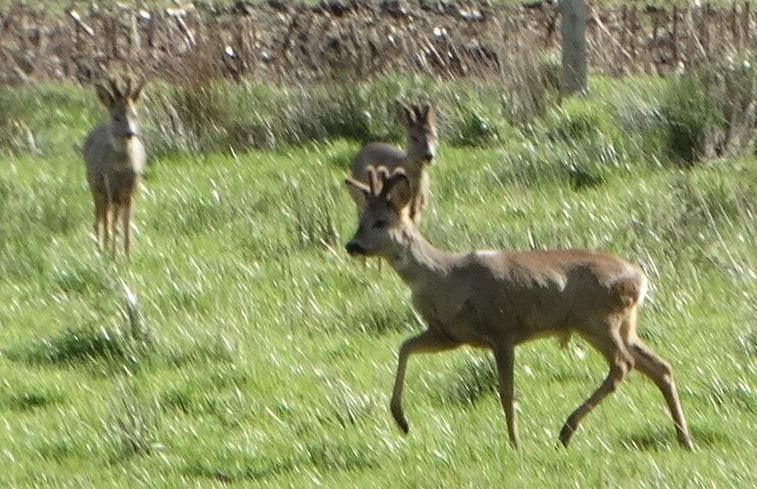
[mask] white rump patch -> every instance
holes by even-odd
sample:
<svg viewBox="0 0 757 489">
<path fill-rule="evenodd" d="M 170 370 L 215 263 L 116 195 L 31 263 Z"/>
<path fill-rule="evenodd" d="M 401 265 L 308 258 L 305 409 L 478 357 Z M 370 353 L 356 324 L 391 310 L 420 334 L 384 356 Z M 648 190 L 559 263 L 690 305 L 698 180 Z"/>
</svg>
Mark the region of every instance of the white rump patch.
<svg viewBox="0 0 757 489">
<path fill-rule="evenodd" d="M 639 295 L 638 303 L 639 305 L 643 302 L 646 295 L 648 291 L 648 280 L 645 274 L 642 271 L 642 281 L 640 290 Z"/>
<path fill-rule="evenodd" d="M 482 258 L 492 258 L 496 257 L 499 253 L 499 251 L 495 250 L 480 250 L 475 252 L 475 256 Z"/>
</svg>

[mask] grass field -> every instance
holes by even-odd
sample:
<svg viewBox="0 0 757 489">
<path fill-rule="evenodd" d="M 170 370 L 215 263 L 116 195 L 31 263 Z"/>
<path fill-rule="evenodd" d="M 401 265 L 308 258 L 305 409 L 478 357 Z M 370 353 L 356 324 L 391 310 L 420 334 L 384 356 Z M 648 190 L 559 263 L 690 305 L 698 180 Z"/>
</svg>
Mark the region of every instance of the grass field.
<svg viewBox="0 0 757 489">
<path fill-rule="evenodd" d="M 0 0 L 0 9 L 19 4 L 36 7 L 42 5 L 48 8 L 53 7 L 59 7 L 61 10 L 67 6 L 67 2 L 55 0 L 44 2 L 37 0 Z M 129 0 L 118 1 L 118 5 L 133 6 L 143 5 L 151 8 L 157 8 L 174 7 L 178 4 L 182 5 L 186 5 L 193 2 L 177 2 L 173 0 L 149 0 L 145 1 Z M 640 0 L 626 0 L 624 3 L 619 0 L 601 0 L 595 4 L 608 6 L 619 5 L 633 5 L 637 7 L 643 7 L 650 3 Z M 688 6 L 693 3 L 687 0 L 661 0 L 655 3 L 656 6 Z M 527 2 L 520 0 L 489 0 L 488 4 L 495 5 L 508 5 L 519 6 Z M 296 0 L 291 2 L 286 2 L 287 5 L 293 5 L 312 6 L 320 4 L 322 0 Z M 265 5 L 268 0 L 248 0 L 244 2 L 251 5 Z M 715 5 L 727 5 L 731 3 L 729 0 L 714 0 L 709 3 Z M 220 5 L 228 5 L 236 3 L 231 0 L 221 0 L 213 4 Z M 416 1 L 409 1 L 410 4 L 420 3 Z M 374 2 L 379 4 L 378 0 Z"/>
<path fill-rule="evenodd" d="M 92 205 L 76 145 L 102 115 L 91 92 L 72 86 L 15 89 L 3 99 L 24 106 L 17 116 L 36 138 L 31 150 L 19 126 L 5 125 L 0 184 L 0 486 L 19 488 L 334 487 L 418 488 L 467 487 L 741 488 L 757 486 L 757 156 L 682 170 L 660 150 L 660 137 L 641 116 L 658 111 L 664 81 L 592 79 L 593 93 L 552 108 L 528 129 L 511 128 L 479 147 L 452 145 L 449 125 L 432 175 L 432 198 L 421 229 L 439 247 L 464 251 L 476 248 L 583 247 L 607 250 L 641 263 L 653 285 L 640 317 L 641 336 L 673 365 L 683 405 L 697 449 L 692 454 L 679 448 L 661 395 L 652 384 L 633 372 L 619 390 L 586 418 L 568 450 L 557 448 L 557 433 L 565 418 L 606 375 L 604 361 L 577 338 L 564 349 L 547 339 L 518 348 L 515 373 L 522 447 L 518 452 L 509 448 L 489 353 L 468 349 L 410 359 L 404 403 L 412 431 L 403 438 L 387 410 L 398 345 L 421 328 L 409 305 L 407 290 L 390 269 L 351 260 L 342 249 L 357 224 L 353 206 L 341 182 L 358 143 L 337 137 L 267 150 L 196 152 L 166 150 L 153 155 L 136 205 L 133 259 L 103 259 L 91 239 Z M 155 86 L 144 98 L 146 133 L 158 138 L 160 90 Z M 127 321 L 129 290 L 138 298 L 139 321 Z"/>
</svg>

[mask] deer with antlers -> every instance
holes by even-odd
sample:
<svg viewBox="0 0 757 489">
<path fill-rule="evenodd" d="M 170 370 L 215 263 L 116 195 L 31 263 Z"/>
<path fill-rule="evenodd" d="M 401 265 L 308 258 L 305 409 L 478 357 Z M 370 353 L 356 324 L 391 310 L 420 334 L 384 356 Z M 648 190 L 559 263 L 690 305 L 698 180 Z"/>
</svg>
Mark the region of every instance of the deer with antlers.
<svg viewBox="0 0 757 489">
<path fill-rule="evenodd" d="M 637 312 L 647 290 L 647 278 L 639 267 L 619 258 L 601 253 L 579 250 L 483 251 L 455 253 L 438 250 L 423 238 L 410 216 L 413 199 L 412 183 L 405 171 L 369 168 L 368 184 L 354 179 L 345 180 L 352 192 L 360 192 L 365 200 L 357 231 L 346 247 L 348 254 L 355 256 L 379 257 L 385 259 L 411 288 L 413 305 L 428 326 L 425 331 L 406 340 L 400 347 L 395 381 L 390 408 L 395 420 L 404 433 L 409 429 L 401 404 L 406 365 L 410 355 L 448 350 L 464 344 L 492 349 L 498 373 L 500 399 L 505 414 L 510 444 L 517 448 L 518 436 L 514 406 L 514 347 L 520 343 L 544 336 L 578 334 L 603 355 L 609 365 L 609 373 L 597 389 L 568 417 L 559 434 L 560 440 L 566 447 L 582 419 L 608 395 L 612 392 L 634 367 L 652 380 L 663 394 L 673 419 L 678 441 L 687 449 L 693 447 L 676 390 L 670 365 L 650 350 L 639 338 L 636 330 Z"/>
<path fill-rule="evenodd" d="M 128 76 L 123 83 L 112 77 L 103 82 L 98 82 L 94 84 L 99 101 L 109 110 L 110 120 L 94 128 L 87 136 L 82 147 L 88 182 L 93 197 L 95 210 L 94 231 L 99 249 L 107 249 L 112 238 L 112 252 L 115 256 L 115 243 L 119 220 L 122 226 L 124 249 L 127 256 L 130 252 L 130 230 L 133 200 L 141 174 L 146 162 L 146 152 L 140 137 L 137 115 L 135 107 L 144 84 L 144 80 L 137 80 L 132 76 Z"/>
<path fill-rule="evenodd" d="M 435 157 L 437 141 L 436 116 L 433 107 L 429 104 L 410 106 L 398 103 L 397 107 L 399 118 L 406 130 L 407 143 L 404 151 L 388 143 L 376 142 L 365 145 L 352 160 L 352 179 L 363 182 L 369 182 L 369 167 L 380 165 L 390 170 L 403 168 L 410 184 L 413 197 L 409 211 L 410 217 L 417 226 L 420 221 L 421 213 L 426 204 L 429 185 L 429 179 L 427 169 Z M 350 188 L 350 194 L 355 202 L 359 215 L 366 203 L 362 192 Z"/>
</svg>

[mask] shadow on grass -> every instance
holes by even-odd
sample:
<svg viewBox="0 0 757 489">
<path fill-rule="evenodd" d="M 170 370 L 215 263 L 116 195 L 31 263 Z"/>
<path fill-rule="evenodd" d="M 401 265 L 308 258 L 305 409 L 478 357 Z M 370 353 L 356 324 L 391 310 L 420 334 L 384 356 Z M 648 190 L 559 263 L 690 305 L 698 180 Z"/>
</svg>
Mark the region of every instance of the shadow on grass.
<svg viewBox="0 0 757 489">
<path fill-rule="evenodd" d="M 211 462 L 201 462 L 191 463 L 184 473 L 189 477 L 215 480 L 226 484 L 246 480 L 260 481 L 275 478 L 295 470 L 297 466 L 303 464 L 300 460 L 290 457 L 272 459 L 267 457 L 256 457 L 251 461 L 232 462 L 232 467 L 224 464 L 215 464 Z"/>
<path fill-rule="evenodd" d="M 675 437 L 675 434 L 672 429 L 670 431 L 666 430 L 649 430 L 639 433 L 633 433 L 626 436 L 621 440 L 624 447 L 631 451 L 664 452 L 679 449 L 686 451 L 680 447 Z M 712 447 L 728 443 L 728 437 L 724 432 L 705 428 L 690 428 L 695 447 Z"/>
<path fill-rule="evenodd" d="M 443 398 L 444 402 L 454 405 L 459 405 L 472 406 L 485 397 L 496 394 L 497 390 L 497 374 L 494 367 L 493 361 L 487 356 L 468 358 L 464 365 L 456 369 L 455 380 L 447 384 Z"/>
<path fill-rule="evenodd" d="M 127 353 L 128 348 L 121 333 L 104 328 L 98 328 L 93 325 L 86 325 L 76 328 L 72 328 L 55 337 L 43 339 L 10 351 L 6 351 L 6 355 L 12 360 L 29 364 L 59 364 L 76 363 L 87 360 L 99 358 L 123 358 Z"/>
<path fill-rule="evenodd" d="M 115 328 L 111 329 L 90 324 L 84 326 L 69 329 L 55 337 L 42 339 L 3 351 L 5 356 L 12 361 L 30 365 L 65 366 L 91 364 L 103 367 L 105 372 L 112 370 L 122 372 L 124 367 L 134 371 L 149 358 L 153 348 L 152 341 L 145 338 L 136 338 Z"/>
<path fill-rule="evenodd" d="M 63 401 L 64 397 L 62 393 L 55 390 L 44 387 L 35 387 L 25 386 L 14 392 L 6 393 L 0 397 L 0 406 L 7 406 L 12 410 L 21 412 L 30 411 L 55 405 Z"/>
<path fill-rule="evenodd" d="M 675 446 L 675 435 L 670 432 L 658 431 L 646 431 L 642 433 L 633 433 L 628 435 L 621 439 L 622 445 L 630 451 L 663 452 L 668 451 Z"/>
</svg>

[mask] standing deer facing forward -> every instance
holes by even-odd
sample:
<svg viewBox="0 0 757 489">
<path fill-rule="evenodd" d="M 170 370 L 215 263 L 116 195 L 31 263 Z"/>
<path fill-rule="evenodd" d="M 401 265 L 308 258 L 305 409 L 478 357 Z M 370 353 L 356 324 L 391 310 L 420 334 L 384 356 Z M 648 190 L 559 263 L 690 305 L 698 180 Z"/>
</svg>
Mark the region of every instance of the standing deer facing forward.
<svg viewBox="0 0 757 489">
<path fill-rule="evenodd" d="M 397 168 L 403 168 L 409 182 L 412 195 L 409 211 L 409 217 L 418 226 L 421 213 L 426 203 L 429 184 L 427 169 L 435 156 L 437 141 L 436 119 L 434 109 L 428 103 L 422 106 L 398 104 L 398 113 L 407 133 L 407 147 L 405 152 L 388 143 L 376 142 L 364 146 L 352 160 L 352 178 L 358 181 L 367 183 L 369 178 L 369 167 L 382 166 L 391 171 Z M 357 206 L 358 214 L 366 207 L 366 199 L 361 191 L 350 188 L 350 193 Z"/>
<path fill-rule="evenodd" d="M 583 417 L 612 392 L 634 367 L 652 380 L 663 394 L 673 419 L 678 440 L 686 449 L 693 447 L 676 391 L 670 366 L 647 347 L 636 334 L 637 311 L 647 289 L 647 280 L 641 269 L 621 259 L 605 254 L 576 250 L 524 251 L 477 251 L 469 253 L 450 253 L 435 248 L 423 238 L 408 215 L 412 200 L 411 182 L 402 170 L 370 170 L 369 185 L 352 179 L 345 181 L 350 188 L 363 194 L 367 204 L 360 217 L 358 230 L 346 247 L 349 254 L 385 258 L 412 290 L 412 302 L 429 329 L 403 342 L 399 351 L 397 372 L 391 402 L 391 411 L 400 428 L 407 434 L 409 428 L 400 404 L 408 356 L 414 353 L 444 351 L 464 344 L 492 349 L 498 372 L 500 398 L 505 413 L 510 443 L 517 448 L 518 438 L 514 407 L 514 346 L 528 340 L 548 335 L 577 333 L 602 354 L 609 364 L 609 372 L 605 380 L 567 419 L 559 435 L 562 445 L 567 445 Z"/>
<path fill-rule="evenodd" d="M 110 113 L 110 121 L 100 125 L 91 131 L 85 139 L 82 149 L 86 165 L 87 177 L 94 202 L 95 211 L 94 230 L 98 245 L 101 249 L 107 249 L 110 239 L 112 239 L 112 253 L 115 254 L 115 244 L 119 218 L 123 229 L 124 250 L 128 257 L 130 250 L 130 226 L 133 198 L 146 161 L 146 153 L 140 137 L 135 106 L 144 83 L 135 81 L 132 77 L 126 77 L 125 86 L 121 86 L 116 79 L 111 78 L 105 83 L 96 83 L 95 87 L 98 98 Z"/>
</svg>

